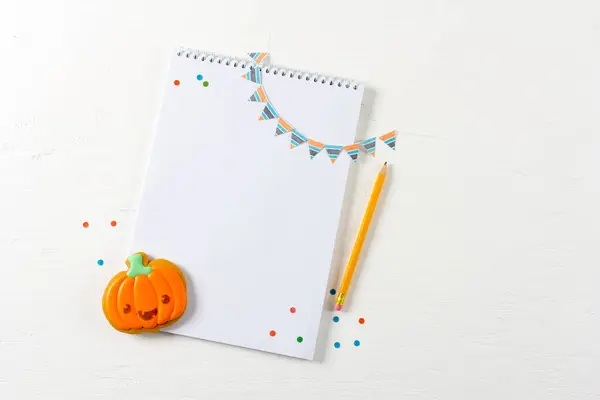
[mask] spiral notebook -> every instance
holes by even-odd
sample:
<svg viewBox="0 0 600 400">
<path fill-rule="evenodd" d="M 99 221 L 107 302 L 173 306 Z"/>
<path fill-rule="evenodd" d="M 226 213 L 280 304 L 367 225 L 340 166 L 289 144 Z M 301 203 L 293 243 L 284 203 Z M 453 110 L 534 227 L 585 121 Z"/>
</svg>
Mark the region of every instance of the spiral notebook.
<svg viewBox="0 0 600 400">
<path fill-rule="evenodd" d="M 134 234 L 133 251 L 143 251 L 156 258 L 167 258 L 181 267 L 187 277 L 189 305 L 184 317 L 166 330 L 172 333 L 306 359 L 313 359 L 325 300 L 329 295 L 328 280 L 349 168 L 352 168 L 355 134 L 364 87 L 348 81 L 257 64 L 251 59 L 244 60 L 208 54 L 192 50 L 178 50 L 172 57 Z"/>
</svg>

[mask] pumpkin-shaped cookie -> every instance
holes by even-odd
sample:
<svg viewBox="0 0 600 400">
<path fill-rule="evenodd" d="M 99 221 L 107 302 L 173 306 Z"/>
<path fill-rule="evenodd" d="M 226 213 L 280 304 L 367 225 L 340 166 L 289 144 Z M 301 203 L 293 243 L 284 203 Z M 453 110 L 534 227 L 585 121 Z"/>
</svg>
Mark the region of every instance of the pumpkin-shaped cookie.
<svg viewBox="0 0 600 400">
<path fill-rule="evenodd" d="M 158 259 L 148 262 L 148 257 L 144 252 L 132 254 L 126 261 L 128 270 L 120 272 L 111 279 L 105 290 L 102 303 L 105 316 L 114 328 L 126 333 L 155 332 L 168 325 L 173 323 L 182 316 L 186 308 L 187 300 L 185 277 L 182 272 L 176 265 L 165 259 Z"/>
</svg>

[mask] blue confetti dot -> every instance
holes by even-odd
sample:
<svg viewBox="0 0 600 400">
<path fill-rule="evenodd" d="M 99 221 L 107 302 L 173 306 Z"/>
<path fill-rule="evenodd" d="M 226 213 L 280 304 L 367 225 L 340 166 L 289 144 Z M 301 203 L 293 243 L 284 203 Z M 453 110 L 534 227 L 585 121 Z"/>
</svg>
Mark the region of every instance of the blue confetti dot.
<svg viewBox="0 0 600 400">
<path fill-rule="evenodd" d="M 203 79 L 203 75 L 199 74 L 197 76 L 197 80 L 201 81 Z"/>
<path fill-rule="evenodd" d="M 356 347 L 360 346 L 360 342 L 359 340 L 355 340 L 354 342 L 354 346 L 356 346 Z"/>
<path fill-rule="evenodd" d="M 97 262 L 98 265 L 101 266 L 105 263 L 104 262 L 102 259 L 99 259 Z"/>
<path fill-rule="evenodd" d="M 333 319 L 333 320 L 335 323 L 339 322 L 339 317 L 338 316 L 334 316 Z"/>
<path fill-rule="evenodd" d="M 341 344 L 339 342 L 335 342 L 334 345 L 335 348 L 340 348 Z"/>
<path fill-rule="evenodd" d="M 329 293 L 332 295 L 335 295 L 336 294 L 336 290 L 332 288 Z"/>
</svg>

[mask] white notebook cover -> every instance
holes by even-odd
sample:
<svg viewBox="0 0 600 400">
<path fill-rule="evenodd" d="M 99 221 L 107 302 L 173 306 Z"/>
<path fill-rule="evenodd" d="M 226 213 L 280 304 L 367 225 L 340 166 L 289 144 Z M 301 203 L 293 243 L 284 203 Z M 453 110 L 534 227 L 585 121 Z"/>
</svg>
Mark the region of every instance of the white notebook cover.
<svg viewBox="0 0 600 400">
<path fill-rule="evenodd" d="M 188 284 L 188 308 L 181 320 L 165 330 L 178 334 L 306 359 L 313 359 L 324 302 L 348 172 L 353 166 L 350 157 L 343 151 L 333 165 L 324 149 L 311 160 L 307 142 L 290 150 L 290 133 L 275 136 L 278 119 L 258 120 L 266 104 L 248 100 L 261 85 L 241 77 L 250 68 L 224 61 L 194 59 L 194 52 L 183 51 L 173 56 L 135 228 L 132 252 L 145 251 L 152 258 L 166 258 L 178 265 L 185 273 Z M 279 70 L 277 75 L 262 67 L 262 87 L 279 115 L 304 135 L 324 143 L 344 145 L 353 143 L 364 87 L 314 82 L 313 75 L 290 78 Z"/>
</svg>

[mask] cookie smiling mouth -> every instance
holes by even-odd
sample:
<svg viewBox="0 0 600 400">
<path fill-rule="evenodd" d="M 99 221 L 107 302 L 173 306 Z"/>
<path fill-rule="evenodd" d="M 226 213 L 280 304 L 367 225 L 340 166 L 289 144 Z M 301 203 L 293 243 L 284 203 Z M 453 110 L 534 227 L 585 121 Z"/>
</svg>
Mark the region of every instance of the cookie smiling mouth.
<svg viewBox="0 0 600 400">
<path fill-rule="evenodd" d="M 154 309 L 149 311 L 144 312 L 142 311 L 138 311 L 138 315 L 142 320 L 147 321 L 151 320 L 154 316 L 157 316 L 158 312 L 157 308 Z"/>
</svg>

